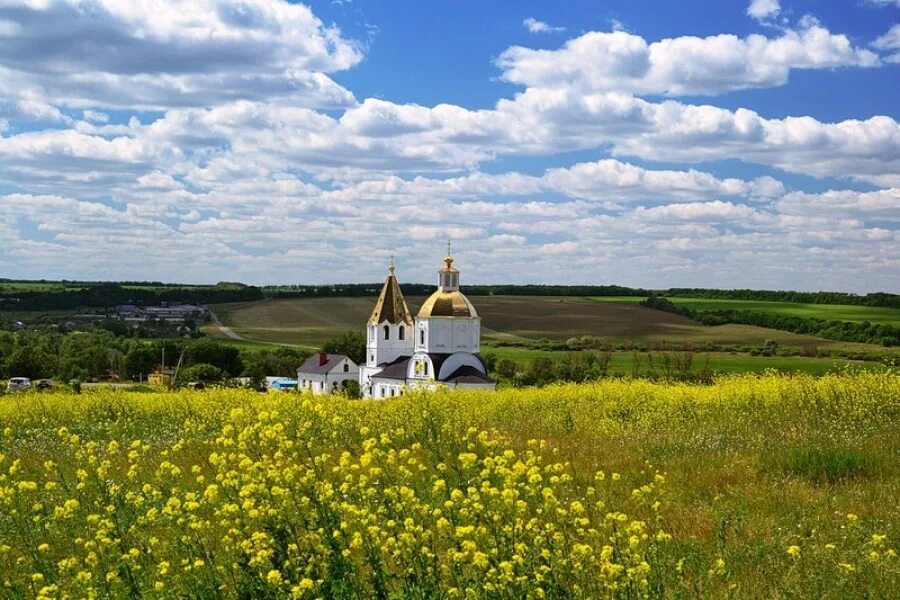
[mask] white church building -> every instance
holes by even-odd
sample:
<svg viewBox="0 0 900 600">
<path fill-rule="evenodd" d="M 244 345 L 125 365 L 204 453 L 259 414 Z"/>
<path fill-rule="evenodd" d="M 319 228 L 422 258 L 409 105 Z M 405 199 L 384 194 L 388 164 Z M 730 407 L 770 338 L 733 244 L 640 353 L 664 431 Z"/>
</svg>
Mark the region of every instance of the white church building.
<svg viewBox="0 0 900 600">
<path fill-rule="evenodd" d="M 495 389 L 496 383 L 488 377 L 486 366 L 480 354 L 480 336 L 481 322 L 473 305 L 459 289 L 459 271 L 452 266 L 453 260 L 449 253 L 444 259 L 445 267 L 439 271 L 438 289 L 424 302 L 415 318 L 410 313 L 391 265 L 389 273 L 367 324 L 367 351 L 366 362 L 359 372 L 361 393 L 368 398 L 382 398 L 401 395 L 408 389 L 435 389 L 442 386 L 457 389 Z"/>
</svg>

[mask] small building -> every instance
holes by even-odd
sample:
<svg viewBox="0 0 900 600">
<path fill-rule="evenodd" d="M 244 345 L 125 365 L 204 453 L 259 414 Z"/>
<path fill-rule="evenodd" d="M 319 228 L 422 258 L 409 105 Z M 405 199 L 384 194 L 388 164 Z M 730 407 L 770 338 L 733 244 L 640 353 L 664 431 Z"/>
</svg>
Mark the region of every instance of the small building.
<svg viewBox="0 0 900 600">
<path fill-rule="evenodd" d="M 171 384 L 172 378 L 172 372 L 167 372 L 157 371 L 148 375 L 147 380 L 148 385 L 153 386 L 167 386 Z"/>
<path fill-rule="evenodd" d="M 300 392 L 308 390 L 318 394 L 330 394 L 345 388 L 348 382 L 359 380 L 359 366 L 346 355 L 338 354 L 318 353 L 309 358 L 297 371 L 297 387 Z"/>
<path fill-rule="evenodd" d="M 298 388 L 298 381 L 290 379 L 279 379 L 271 383 L 270 389 L 274 391 L 296 391 Z"/>
</svg>

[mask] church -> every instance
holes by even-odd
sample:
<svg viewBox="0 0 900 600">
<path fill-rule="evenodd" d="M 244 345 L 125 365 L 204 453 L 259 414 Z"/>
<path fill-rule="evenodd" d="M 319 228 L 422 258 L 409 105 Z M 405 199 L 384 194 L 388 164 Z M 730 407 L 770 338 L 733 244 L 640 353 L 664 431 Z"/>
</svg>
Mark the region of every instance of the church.
<svg viewBox="0 0 900 600">
<path fill-rule="evenodd" d="M 459 289 L 459 271 L 455 268 L 448 248 L 444 269 L 438 270 L 438 288 L 422 305 L 415 317 L 411 315 L 397 280 L 393 263 L 367 324 L 366 364 L 359 371 L 361 393 L 365 398 L 382 398 L 402 395 L 408 389 L 436 389 L 440 387 L 455 389 L 495 389 L 496 383 L 488 377 L 486 366 L 480 354 L 480 319 L 473 305 Z"/>
</svg>

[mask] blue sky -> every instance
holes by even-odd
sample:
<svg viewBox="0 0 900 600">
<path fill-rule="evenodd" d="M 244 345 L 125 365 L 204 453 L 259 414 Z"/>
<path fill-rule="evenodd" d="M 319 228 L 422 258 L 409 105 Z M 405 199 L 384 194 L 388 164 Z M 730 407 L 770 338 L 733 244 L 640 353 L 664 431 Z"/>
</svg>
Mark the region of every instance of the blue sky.
<svg viewBox="0 0 900 600">
<path fill-rule="evenodd" d="M 899 0 L 687 2 L 427 2 L 358 0 L 293 4 L 278 0 L 153 0 L 139 5 L 125 0 L 0 0 L 0 277 L 317 283 L 379 280 L 392 253 L 403 281 L 432 281 L 447 238 L 453 239 L 464 283 L 613 283 L 648 287 L 687 286 L 900 291 L 900 4 Z"/>
</svg>

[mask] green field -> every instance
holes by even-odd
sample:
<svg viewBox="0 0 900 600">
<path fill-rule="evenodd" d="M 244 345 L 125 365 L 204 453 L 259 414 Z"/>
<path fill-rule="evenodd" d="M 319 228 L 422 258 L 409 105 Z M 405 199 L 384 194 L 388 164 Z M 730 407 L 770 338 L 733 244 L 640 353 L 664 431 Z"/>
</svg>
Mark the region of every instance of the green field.
<svg viewBox="0 0 900 600">
<path fill-rule="evenodd" d="M 809 336 L 746 325 L 733 324 L 711 327 L 700 325 L 683 316 L 637 306 L 632 302 L 602 302 L 592 298 L 555 297 L 485 296 L 471 298 L 482 318 L 483 340 L 488 346 L 493 342 L 525 346 L 537 339 L 564 340 L 585 335 L 597 336 L 615 343 L 631 342 L 650 345 L 665 343 L 711 344 L 758 347 L 771 338 L 783 346 L 847 350 L 857 352 L 881 352 L 885 349 L 875 346 L 830 341 Z M 216 305 L 211 307 L 223 323 L 244 339 L 260 342 L 279 343 L 314 349 L 327 340 L 346 331 L 363 327 L 375 302 L 372 298 L 303 298 Z M 411 310 L 416 311 L 423 298 L 410 296 L 407 300 Z M 215 326 L 209 326 L 205 331 L 215 337 L 224 337 Z"/>
<path fill-rule="evenodd" d="M 672 297 L 666 297 L 675 304 L 694 310 L 747 310 L 759 312 L 776 313 L 800 317 L 842 321 L 879 323 L 900 326 L 900 310 L 895 308 L 850 305 L 810 304 L 783 302 L 716 299 Z M 592 298 L 600 302 L 634 304 L 646 299 L 641 296 L 605 296 Z"/>
</svg>

